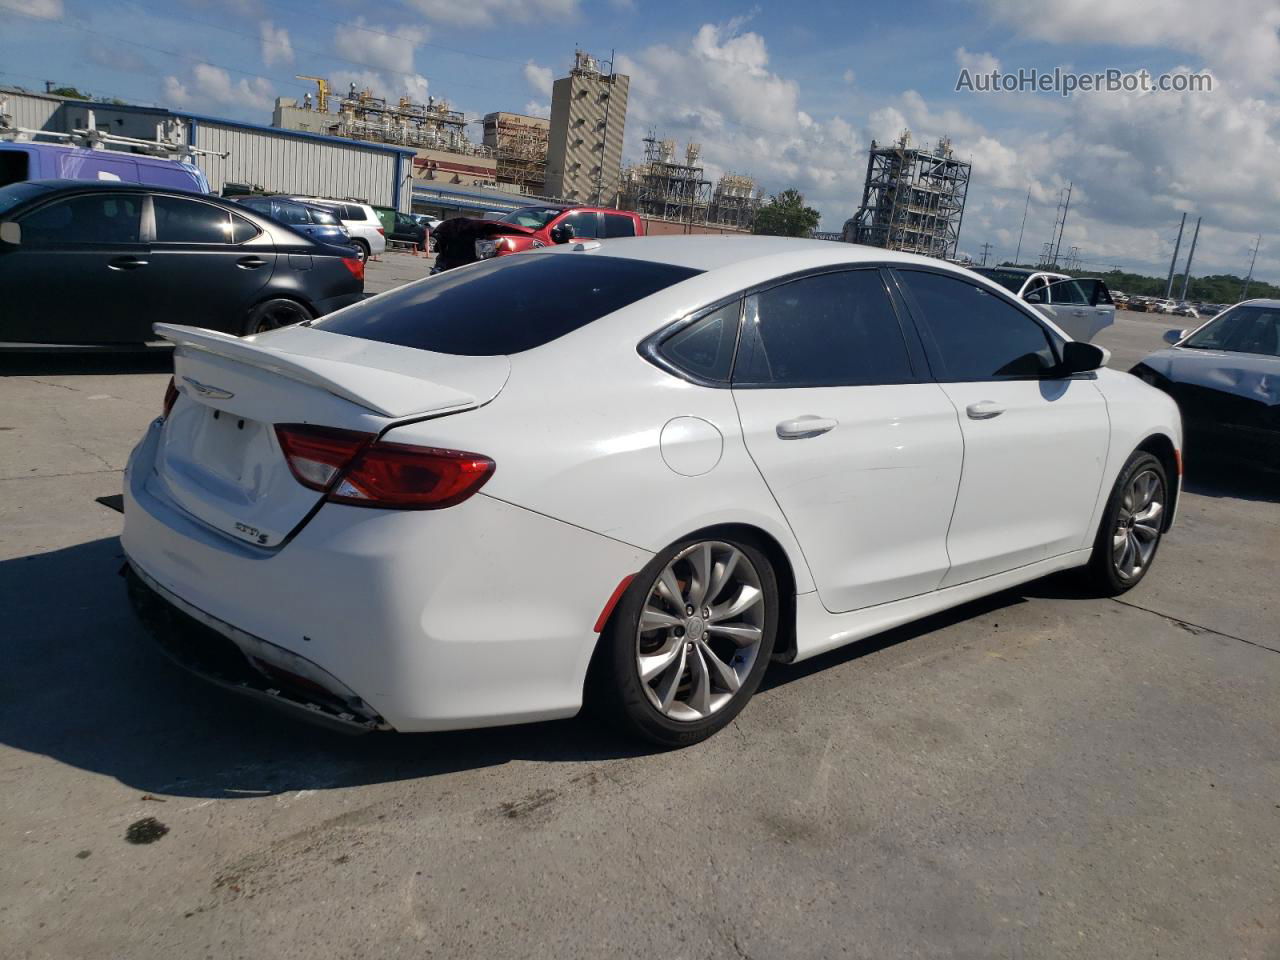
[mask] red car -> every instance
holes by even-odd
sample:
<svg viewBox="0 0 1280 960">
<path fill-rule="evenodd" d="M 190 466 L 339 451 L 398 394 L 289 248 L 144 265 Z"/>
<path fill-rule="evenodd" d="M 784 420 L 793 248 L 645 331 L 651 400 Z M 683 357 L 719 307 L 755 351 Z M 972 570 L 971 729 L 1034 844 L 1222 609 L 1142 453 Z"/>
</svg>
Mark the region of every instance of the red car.
<svg viewBox="0 0 1280 960">
<path fill-rule="evenodd" d="M 443 222 L 436 231 L 437 257 L 435 272 L 494 256 L 500 256 L 577 239 L 609 239 L 644 235 L 644 222 L 637 213 L 609 208 L 547 204 L 521 208 L 497 220 L 474 220 L 459 218 Z"/>
</svg>

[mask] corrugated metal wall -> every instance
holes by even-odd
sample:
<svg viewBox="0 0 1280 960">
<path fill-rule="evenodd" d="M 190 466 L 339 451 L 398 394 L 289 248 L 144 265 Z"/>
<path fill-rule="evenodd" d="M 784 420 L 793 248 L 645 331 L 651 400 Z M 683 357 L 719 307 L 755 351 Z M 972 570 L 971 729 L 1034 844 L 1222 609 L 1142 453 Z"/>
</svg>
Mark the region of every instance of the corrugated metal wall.
<svg viewBox="0 0 1280 960">
<path fill-rule="evenodd" d="M 194 136 L 187 136 L 199 149 L 230 153 L 228 157 L 199 156 L 196 161 L 205 171 L 214 190 L 220 190 L 225 182 L 256 184 L 267 190 L 328 197 L 358 199 L 380 206 L 395 206 L 395 186 L 400 157 L 393 153 L 300 138 L 288 134 L 220 125 L 202 121 L 187 121 L 195 124 Z M 400 209 L 409 210 L 405 202 Z"/>
</svg>

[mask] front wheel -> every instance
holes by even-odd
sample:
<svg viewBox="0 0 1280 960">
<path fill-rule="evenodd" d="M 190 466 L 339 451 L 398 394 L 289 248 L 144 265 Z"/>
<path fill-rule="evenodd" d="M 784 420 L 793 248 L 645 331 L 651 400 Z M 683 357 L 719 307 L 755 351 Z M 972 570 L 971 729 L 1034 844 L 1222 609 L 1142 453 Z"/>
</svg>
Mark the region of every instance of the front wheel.
<svg viewBox="0 0 1280 960">
<path fill-rule="evenodd" d="M 704 740 L 731 722 L 757 689 L 774 647 L 779 611 L 777 580 L 769 559 L 753 544 L 739 540 L 694 538 L 677 543 L 655 556 L 633 581 L 601 636 L 592 693 L 627 731 L 664 746 L 685 746 Z"/>
<path fill-rule="evenodd" d="M 1103 595 L 1112 596 L 1122 594 L 1138 584 L 1146 575 L 1156 555 L 1166 523 L 1166 512 L 1169 506 L 1169 485 L 1164 465 L 1152 454 L 1140 451 L 1132 455 L 1118 477 L 1103 515 L 1088 567 L 1088 576 L 1093 587 Z"/>
<path fill-rule="evenodd" d="M 351 244 L 355 248 L 357 257 L 362 263 L 367 262 L 370 256 L 370 248 L 368 242 L 362 239 L 354 239 Z"/>
</svg>

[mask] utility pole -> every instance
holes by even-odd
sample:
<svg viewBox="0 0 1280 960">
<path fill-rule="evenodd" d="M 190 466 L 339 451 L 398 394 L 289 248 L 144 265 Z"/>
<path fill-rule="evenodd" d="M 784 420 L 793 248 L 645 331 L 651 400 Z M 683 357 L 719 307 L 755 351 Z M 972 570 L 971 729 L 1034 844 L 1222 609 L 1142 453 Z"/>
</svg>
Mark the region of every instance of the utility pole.
<svg viewBox="0 0 1280 960">
<path fill-rule="evenodd" d="M 1250 284 L 1260 244 L 1261 236 L 1260 234 L 1256 240 L 1249 270 L 1243 285 L 1242 291 L 1240 297 L 1241 302 L 1247 298 L 1247 292 Z"/>
<path fill-rule="evenodd" d="M 1020 230 L 1018 242 L 1014 260 L 1015 265 L 1020 263 L 1020 252 L 1029 206 L 1029 202 L 1031 194 L 1031 189 L 1029 185 L 1024 206 L 1024 215 L 1022 219 L 1022 224 Z"/>
<path fill-rule="evenodd" d="M 1179 300 L 1184 302 L 1186 299 L 1189 282 L 1190 271 L 1202 218 L 1198 217 L 1186 264 L 1181 292 Z"/>
<path fill-rule="evenodd" d="M 1180 249 L 1180 245 L 1187 215 L 1184 211 L 1182 217 L 1169 271 L 1164 299 L 1170 299 L 1171 295 L 1174 272 L 1176 268 L 1176 262 Z"/>
<path fill-rule="evenodd" d="M 1061 218 L 1057 225 L 1058 229 L 1058 233 L 1053 252 L 1053 264 L 1056 269 L 1057 266 L 1059 253 L 1068 212 L 1073 183 L 1069 182 L 1061 209 Z"/>
<path fill-rule="evenodd" d="M 986 266 L 991 245 L 988 241 L 982 245 L 982 259 L 981 266 Z"/>
</svg>

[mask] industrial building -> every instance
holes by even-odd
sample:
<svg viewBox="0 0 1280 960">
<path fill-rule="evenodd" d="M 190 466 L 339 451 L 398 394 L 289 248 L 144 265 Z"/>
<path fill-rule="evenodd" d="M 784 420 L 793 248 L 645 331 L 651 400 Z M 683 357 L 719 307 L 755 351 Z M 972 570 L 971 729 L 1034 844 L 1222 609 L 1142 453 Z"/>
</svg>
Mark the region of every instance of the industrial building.
<svg viewBox="0 0 1280 960">
<path fill-rule="evenodd" d="M 626 169 L 623 173 L 618 204 L 655 220 L 694 225 L 711 225 L 743 231 L 751 229 L 762 198 L 751 177 L 734 174 L 723 175 L 712 190 L 712 184 L 700 162 L 700 144 L 688 143 L 682 157 L 677 155 L 675 141 L 668 139 L 659 140 L 655 132 L 651 131 L 644 140 L 645 150 L 643 161 Z"/>
<path fill-rule="evenodd" d="M 583 204 L 611 205 L 617 193 L 622 161 L 623 141 L 630 77 L 612 72 L 603 72 L 597 58 L 578 50 L 575 54 L 575 65 L 568 76 L 554 81 L 545 186 L 548 195 Z"/>
<path fill-rule="evenodd" d="M 946 259 L 956 256 L 971 168 L 969 163 L 956 159 L 949 140 L 942 138 L 932 150 L 911 147 L 909 131 L 904 131 L 894 145 L 886 147 L 871 143 L 866 181 L 861 205 L 854 217 L 845 223 L 842 240 Z"/>
<path fill-rule="evenodd" d="M 496 178 L 499 185 L 509 185 L 526 194 L 541 195 L 545 189 L 546 172 L 550 133 L 550 123 L 548 119 L 500 111 L 487 114 L 483 120 L 483 144 L 496 156 Z"/>
<path fill-rule="evenodd" d="M 387 144 L 410 148 L 414 151 L 413 172 L 414 178 L 456 185 L 493 186 L 497 184 L 497 160 L 493 149 L 470 141 L 466 134 L 464 113 L 452 109 L 446 101 L 429 98 L 426 103 L 416 103 L 402 97 L 395 104 L 351 84 L 344 96 L 337 97 L 324 77 L 299 76 L 316 84 L 315 97 L 308 91 L 301 104 L 293 98 L 277 98 L 272 125 L 279 128 L 315 132 L 349 140 Z"/>
<path fill-rule="evenodd" d="M 149 140 L 162 139 L 202 150 L 191 160 L 204 171 L 214 192 L 230 183 L 247 184 L 268 191 L 357 200 L 409 213 L 412 196 L 407 186 L 416 150 L 396 145 L 355 141 L 304 131 L 293 131 L 162 108 L 86 101 L 10 88 L 0 88 L 13 127 L 63 133 L 94 126 L 110 130 L 117 135 Z"/>
</svg>

